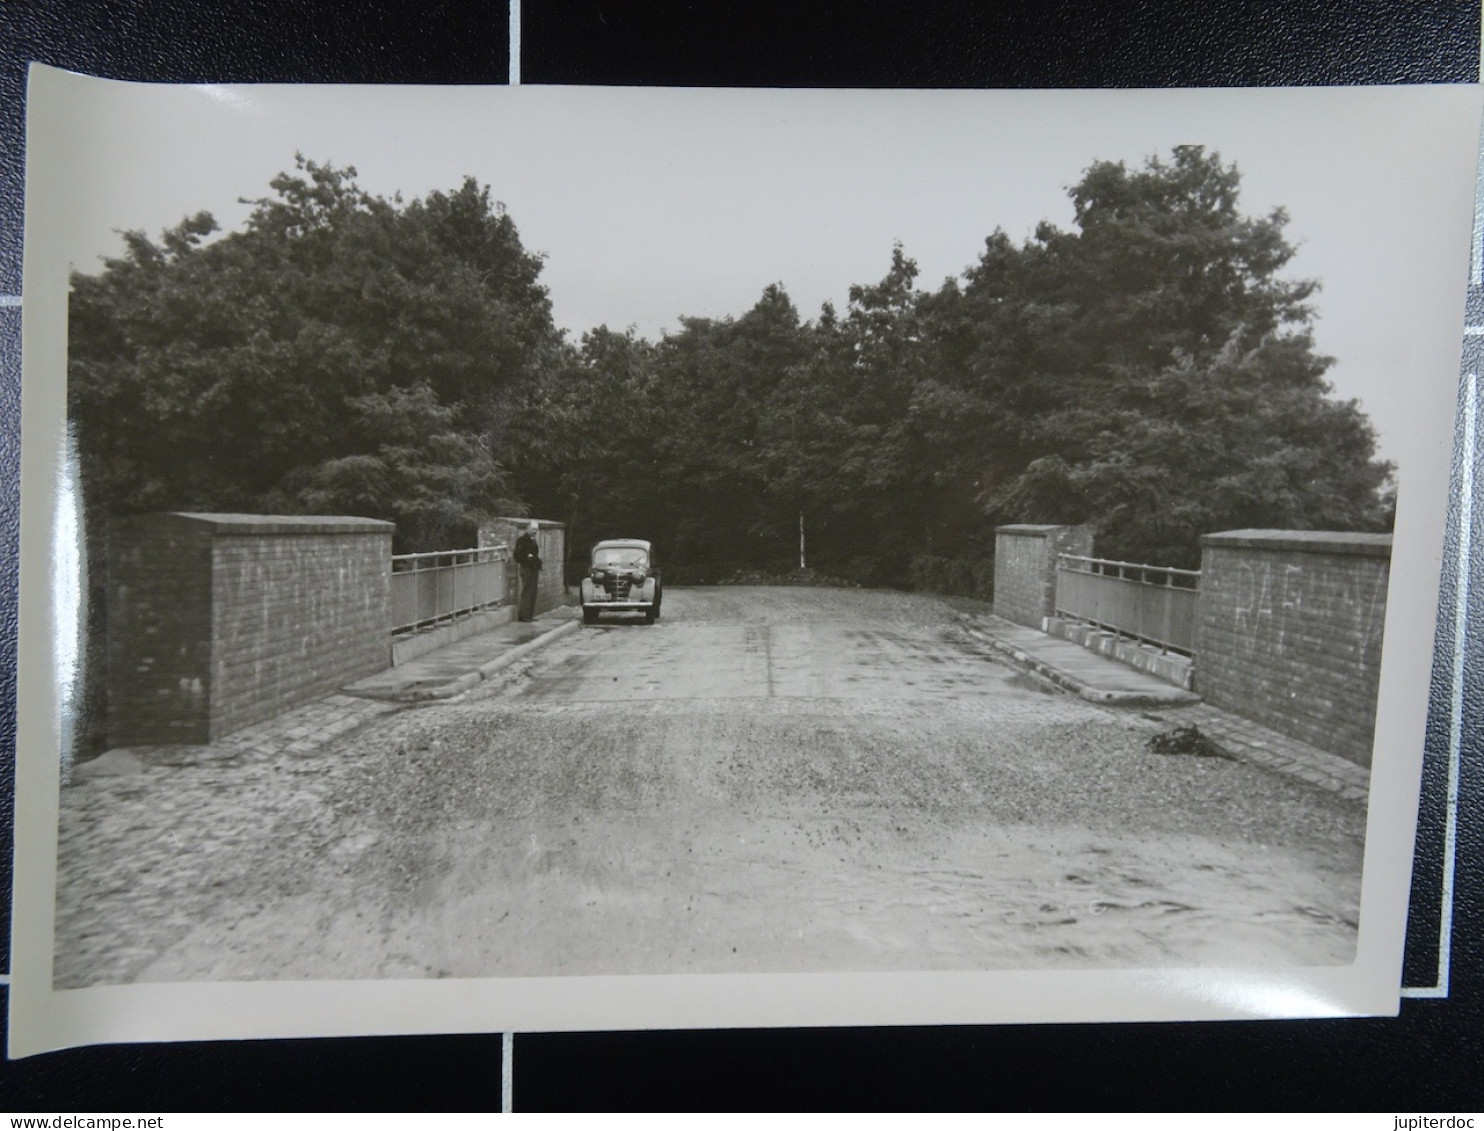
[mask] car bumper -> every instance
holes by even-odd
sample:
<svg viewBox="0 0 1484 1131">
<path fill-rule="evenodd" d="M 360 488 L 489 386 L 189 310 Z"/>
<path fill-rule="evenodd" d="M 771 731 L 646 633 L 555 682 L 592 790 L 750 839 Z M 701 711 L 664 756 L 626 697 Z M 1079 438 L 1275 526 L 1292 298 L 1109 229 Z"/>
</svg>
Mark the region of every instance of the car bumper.
<svg viewBox="0 0 1484 1131">
<path fill-rule="evenodd" d="M 621 590 L 622 596 L 607 587 L 594 583 L 591 578 L 583 580 L 581 587 L 581 603 L 584 609 L 595 610 L 638 610 L 647 611 L 656 607 L 659 599 L 659 587 L 654 578 Z"/>
</svg>

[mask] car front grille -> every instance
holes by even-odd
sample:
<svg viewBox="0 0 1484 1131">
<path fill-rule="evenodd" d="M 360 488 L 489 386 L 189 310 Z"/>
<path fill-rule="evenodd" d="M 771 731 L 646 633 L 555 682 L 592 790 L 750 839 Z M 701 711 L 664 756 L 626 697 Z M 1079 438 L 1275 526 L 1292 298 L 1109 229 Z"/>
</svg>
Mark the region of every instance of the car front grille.
<svg viewBox="0 0 1484 1131">
<path fill-rule="evenodd" d="M 628 578 L 621 577 L 610 580 L 609 587 L 614 600 L 628 600 L 630 596 L 631 582 Z"/>
</svg>

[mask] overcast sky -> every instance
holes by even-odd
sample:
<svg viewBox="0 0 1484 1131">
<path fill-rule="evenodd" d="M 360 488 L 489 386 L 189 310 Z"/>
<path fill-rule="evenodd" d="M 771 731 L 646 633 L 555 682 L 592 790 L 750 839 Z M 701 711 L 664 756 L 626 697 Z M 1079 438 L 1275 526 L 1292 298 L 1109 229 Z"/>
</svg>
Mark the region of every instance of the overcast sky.
<svg viewBox="0 0 1484 1131">
<path fill-rule="evenodd" d="M 556 320 L 575 336 L 601 323 L 654 337 L 686 315 L 741 315 L 770 282 L 782 283 L 806 319 L 827 299 L 843 310 L 849 286 L 884 276 L 896 240 L 921 265 L 920 285 L 931 287 L 969 267 L 996 226 L 1020 241 L 1043 219 L 1070 227 L 1069 188 L 1095 159 L 1140 162 L 1186 142 L 1213 148 L 1243 171 L 1242 209 L 1254 215 L 1285 206 L 1297 255 L 1288 274 L 1320 280 L 1318 346 L 1339 359 L 1330 376 L 1339 395 L 1359 398 L 1395 455 L 1388 431 L 1415 379 L 1405 327 L 1427 288 L 1416 285 L 1440 228 L 1458 233 L 1465 192 L 1439 192 L 1439 170 L 1458 177 L 1456 113 L 1428 88 L 1174 92 L 905 92 L 604 90 L 592 88 L 198 87 L 81 83 L 66 126 L 80 161 L 65 254 L 80 270 L 93 271 L 121 246 L 116 230 L 136 227 L 154 236 L 189 213 L 207 209 L 228 229 L 239 226 L 249 209 L 238 200 L 267 195 L 269 178 L 293 165 L 294 154 L 358 168 L 363 189 L 410 198 L 475 177 L 507 205 L 527 249 L 542 253 Z"/>
</svg>

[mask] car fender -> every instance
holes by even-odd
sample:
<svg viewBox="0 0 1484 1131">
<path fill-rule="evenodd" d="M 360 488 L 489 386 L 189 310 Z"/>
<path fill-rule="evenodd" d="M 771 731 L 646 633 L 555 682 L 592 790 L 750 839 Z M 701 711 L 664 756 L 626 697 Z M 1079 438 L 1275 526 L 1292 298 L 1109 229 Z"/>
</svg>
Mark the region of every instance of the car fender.
<svg viewBox="0 0 1484 1131">
<path fill-rule="evenodd" d="M 657 590 L 657 580 L 652 577 L 646 580 L 643 587 L 641 600 L 646 603 L 653 603 L 655 599 Z"/>
<path fill-rule="evenodd" d="M 595 596 L 594 581 L 590 578 L 582 578 L 580 585 L 581 600 L 583 604 L 589 604 L 594 602 Z"/>
</svg>

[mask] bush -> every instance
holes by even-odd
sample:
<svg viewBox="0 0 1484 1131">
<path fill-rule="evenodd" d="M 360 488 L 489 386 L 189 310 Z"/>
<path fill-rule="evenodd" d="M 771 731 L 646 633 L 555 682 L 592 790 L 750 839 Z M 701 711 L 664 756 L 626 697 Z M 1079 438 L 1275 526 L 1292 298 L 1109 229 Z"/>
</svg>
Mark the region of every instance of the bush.
<svg viewBox="0 0 1484 1131">
<path fill-rule="evenodd" d="M 915 555 L 910 564 L 910 585 L 913 590 L 947 595 L 972 597 L 992 601 L 994 585 L 993 559 L 984 555 L 948 558 L 929 555 Z"/>
</svg>

